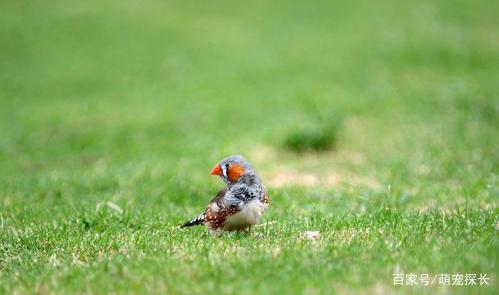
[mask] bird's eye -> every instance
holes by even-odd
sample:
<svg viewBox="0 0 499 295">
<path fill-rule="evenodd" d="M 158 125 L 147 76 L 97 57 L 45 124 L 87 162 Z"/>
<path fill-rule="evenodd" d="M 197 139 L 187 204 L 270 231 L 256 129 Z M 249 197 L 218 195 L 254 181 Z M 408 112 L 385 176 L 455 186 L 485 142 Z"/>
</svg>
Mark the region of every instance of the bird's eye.
<svg viewBox="0 0 499 295">
<path fill-rule="evenodd" d="M 230 164 L 228 163 L 226 163 L 225 166 L 225 168 L 229 168 Z"/>
</svg>

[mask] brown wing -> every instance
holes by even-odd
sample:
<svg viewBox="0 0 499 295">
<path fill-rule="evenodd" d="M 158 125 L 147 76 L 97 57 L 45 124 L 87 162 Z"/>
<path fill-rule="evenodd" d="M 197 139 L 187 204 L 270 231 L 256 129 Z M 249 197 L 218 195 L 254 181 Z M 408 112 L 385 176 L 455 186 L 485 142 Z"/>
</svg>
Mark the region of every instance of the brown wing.
<svg viewBox="0 0 499 295">
<path fill-rule="evenodd" d="M 220 189 L 216 196 L 211 200 L 209 204 L 211 205 L 211 204 L 215 203 L 219 206 L 221 206 L 223 203 L 223 199 L 227 191 L 227 187 Z"/>
<path fill-rule="evenodd" d="M 260 197 L 260 201 L 265 204 L 268 205 L 270 204 L 270 199 L 266 191 L 264 190 L 261 196 Z"/>
<path fill-rule="evenodd" d="M 227 188 L 224 188 L 219 191 L 215 197 L 209 204 L 205 212 L 205 225 L 209 228 L 214 230 L 218 229 L 223 226 L 223 224 L 228 216 L 235 214 L 240 211 L 234 207 L 225 207 L 224 202 L 223 204 L 223 199 L 227 191 Z"/>
</svg>

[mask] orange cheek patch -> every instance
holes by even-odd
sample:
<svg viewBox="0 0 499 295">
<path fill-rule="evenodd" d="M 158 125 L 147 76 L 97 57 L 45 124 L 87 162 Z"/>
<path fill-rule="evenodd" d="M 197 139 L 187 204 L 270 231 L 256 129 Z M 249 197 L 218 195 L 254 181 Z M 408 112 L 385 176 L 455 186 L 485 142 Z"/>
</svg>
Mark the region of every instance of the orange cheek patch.
<svg viewBox="0 0 499 295">
<path fill-rule="evenodd" d="M 237 181 L 244 173 L 244 167 L 241 165 L 236 164 L 231 166 L 230 166 L 228 170 L 228 177 L 230 181 Z"/>
</svg>

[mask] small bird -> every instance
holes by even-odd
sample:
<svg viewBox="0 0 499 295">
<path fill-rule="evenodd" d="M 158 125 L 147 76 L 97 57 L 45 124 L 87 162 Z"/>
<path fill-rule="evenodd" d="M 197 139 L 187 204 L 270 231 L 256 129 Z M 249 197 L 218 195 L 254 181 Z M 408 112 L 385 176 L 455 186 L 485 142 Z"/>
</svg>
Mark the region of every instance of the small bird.
<svg viewBox="0 0 499 295">
<path fill-rule="evenodd" d="M 211 175 L 217 175 L 223 180 L 226 186 L 220 190 L 210 203 L 204 212 L 189 221 L 184 223 L 181 228 L 204 224 L 208 228 L 212 230 L 222 230 L 229 231 L 250 229 L 252 225 L 257 224 L 261 216 L 268 207 L 269 203 L 269 198 L 260 178 L 244 157 L 238 155 L 234 155 L 226 158 L 217 163 L 211 172 Z"/>
</svg>

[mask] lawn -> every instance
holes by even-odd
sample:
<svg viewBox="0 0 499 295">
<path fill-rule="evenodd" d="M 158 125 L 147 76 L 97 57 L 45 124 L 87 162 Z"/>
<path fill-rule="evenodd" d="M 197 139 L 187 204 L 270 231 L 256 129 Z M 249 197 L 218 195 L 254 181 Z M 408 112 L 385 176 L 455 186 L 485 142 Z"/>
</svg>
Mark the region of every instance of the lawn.
<svg viewBox="0 0 499 295">
<path fill-rule="evenodd" d="M 289 1 L 27 1 L 1 0 L 0 9 L 0 294 L 103 294 L 132 293 L 183 294 L 335 294 L 496 294 L 499 217 L 499 16 L 499 1 L 486 1 Z M 223 183 L 208 174 L 215 163 L 229 154 L 243 154 L 260 173 L 272 201 L 263 223 L 250 233 L 212 234 L 200 227 L 179 230 L 178 225 L 201 212 Z M 438 282 L 443 275 L 487 274 L 489 285 L 445 285 Z M 410 286 L 407 278 L 428 274 L 432 284 Z M 310 240 L 303 235 L 308 231 L 320 231 L 320 239 Z M 403 274 L 404 286 L 394 285 L 395 274 Z"/>
</svg>

